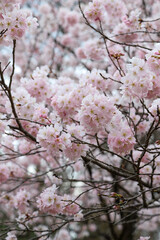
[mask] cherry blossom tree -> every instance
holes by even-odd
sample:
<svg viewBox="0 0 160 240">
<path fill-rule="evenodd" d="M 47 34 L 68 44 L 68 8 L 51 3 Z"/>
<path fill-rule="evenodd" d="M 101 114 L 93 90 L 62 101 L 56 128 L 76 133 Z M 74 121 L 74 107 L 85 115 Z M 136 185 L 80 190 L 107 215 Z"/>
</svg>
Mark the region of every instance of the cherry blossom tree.
<svg viewBox="0 0 160 240">
<path fill-rule="evenodd" d="M 150 240 L 158 239 L 160 220 L 160 139 L 159 135 L 160 121 L 160 45 L 159 41 L 160 33 L 160 0 L 154 0 L 75 0 L 0 0 L 0 7 L 0 185 L 0 239 L 13 240 L 48 240 L 88 240 Z"/>
</svg>

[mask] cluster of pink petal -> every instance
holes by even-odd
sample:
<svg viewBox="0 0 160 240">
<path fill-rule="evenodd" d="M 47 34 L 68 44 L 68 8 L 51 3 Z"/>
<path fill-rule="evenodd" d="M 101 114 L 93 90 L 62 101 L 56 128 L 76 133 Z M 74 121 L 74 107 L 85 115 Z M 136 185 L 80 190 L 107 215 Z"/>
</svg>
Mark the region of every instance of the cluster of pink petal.
<svg viewBox="0 0 160 240">
<path fill-rule="evenodd" d="M 0 29 L 1 31 L 7 29 L 6 35 L 3 36 L 5 39 L 7 35 L 9 37 L 12 39 L 18 39 L 22 38 L 26 31 L 26 30 L 30 29 L 34 29 L 38 26 L 36 18 L 34 18 L 26 11 L 19 8 L 19 5 L 15 5 L 11 11 L 7 11 L 2 12 L 1 18 L 0 21 Z"/>
<path fill-rule="evenodd" d="M 12 9 L 23 1 L 24 0 L 1 0 L 0 5 L 0 10 L 3 12 L 9 11 L 14 10 Z"/>
<path fill-rule="evenodd" d="M 151 158 L 151 155 L 149 153 L 145 153 L 141 160 L 141 163 L 143 163 L 143 165 L 150 162 Z M 141 152 L 135 150 L 134 149 L 133 154 L 134 161 L 138 161 L 139 158 L 141 154 Z"/>
<path fill-rule="evenodd" d="M 85 129 L 94 133 L 95 131 L 95 133 L 101 130 L 104 130 L 106 126 L 107 123 L 109 123 L 113 116 L 115 112 L 115 108 L 113 102 L 107 97 L 103 95 L 99 94 L 93 94 L 95 95 L 87 94 L 89 95 L 85 97 L 82 102 L 81 108 L 79 111 L 79 119 L 81 124 Z"/>
<path fill-rule="evenodd" d="M 72 10 L 72 11 L 66 8 L 60 8 L 59 12 L 58 13 L 58 22 L 61 24 L 67 29 L 70 27 L 72 27 L 76 25 L 79 21 L 79 12 L 75 10 Z"/>
<path fill-rule="evenodd" d="M 49 117 L 48 118 L 49 110 L 49 109 L 45 107 L 43 103 L 40 103 L 35 105 L 35 109 L 34 113 L 33 120 L 34 121 L 38 123 L 46 124 L 47 125 L 51 123 L 51 121 Z"/>
<path fill-rule="evenodd" d="M 83 144 L 81 144 L 81 139 L 83 143 L 84 138 L 85 140 L 84 134 L 85 136 L 85 132 L 83 127 L 79 125 L 72 124 L 69 126 L 68 124 L 67 128 L 67 132 L 71 135 L 71 145 L 67 147 L 66 148 L 64 151 L 65 156 L 71 160 L 75 160 L 86 154 L 87 150 L 88 150 L 88 146 Z M 78 138 L 78 142 L 77 140 Z"/>
<path fill-rule="evenodd" d="M 21 123 L 25 129 L 35 136 L 36 136 L 37 133 L 40 126 L 41 126 L 40 123 L 45 124 L 51 124 L 51 120 L 48 117 L 48 112 L 49 112 L 48 108 L 45 107 L 43 102 L 38 103 L 36 102 L 36 98 L 32 97 L 26 89 L 22 87 L 18 87 L 14 93 L 13 91 L 13 98 L 16 110 L 16 112 L 19 118 L 22 120 Z M 8 113 L 11 113 L 11 107 L 9 101 L 7 101 L 5 106 Z M 12 120 L 12 124 L 16 124 L 16 122 Z M 33 122 L 36 123 L 38 124 L 33 124 Z"/>
<path fill-rule="evenodd" d="M 36 125 L 32 123 L 35 111 L 35 110 L 37 107 L 36 103 L 36 99 L 30 96 L 30 94 L 22 87 L 18 87 L 13 94 L 13 99 L 15 106 L 16 112 L 17 114 L 20 119 L 27 119 L 23 121 L 20 121 L 24 128 L 35 136 L 37 134 L 38 128 L 39 125 Z M 12 111 L 11 106 L 9 101 L 7 101 L 5 106 L 8 113 L 10 114 Z M 11 124 L 16 125 L 16 121 L 15 120 L 11 120 Z M 29 118 L 29 122 L 28 120 Z"/>
<path fill-rule="evenodd" d="M 60 240 L 64 239 L 67 240 L 71 240 L 71 238 L 69 232 L 65 229 L 61 229 L 57 234 L 55 240 Z"/>
<path fill-rule="evenodd" d="M 124 155 L 127 154 L 133 149 L 136 142 L 134 137 L 132 129 L 128 126 L 127 122 L 119 118 L 118 114 L 117 117 L 117 119 L 112 122 L 111 121 L 112 129 L 111 127 L 110 132 L 108 135 L 108 143 L 109 149 L 116 153 Z"/>
<path fill-rule="evenodd" d="M 147 65 L 143 59 L 138 58 L 134 57 L 132 60 L 132 64 L 128 66 L 128 72 L 126 76 L 122 78 L 123 84 L 123 86 L 121 87 L 123 95 L 129 99 L 133 99 L 135 98 L 139 99 L 144 98 L 151 98 L 156 97 L 159 91 L 158 91 L 160 88 L 160 83 L 156 77 L 152 72 L 147 69 Z"/>
<path fill-rule="evenodd" d="M 66 121 L 71 121 L 71 118 L 75 115 L 77 106 L 77 101 L 75 101 L 73 94 L 75 87 L 77 86 L 71 78 L 67 77 L 60 77 L 55 83 L 55 87 L 53 92 L 53 96 L 51 100 L 51 105 L 55 111 L 58 116 Z"/>
<path fill-rule="evenodd" d="M 76 84 L 75 84 L 74 80 L 71 78 L 67 76 L 62 76 L 58 78 L 58 80 L 57 78 L 55 82 L 52 83 L 54 83 L 53 95 L 55 96 L 55 95 L 59 96 L 60 95 L 64 96 L 66 94 L 70 93 L 75 87 L 76 86 L 78 85 Z M 53 82 L 55 80 L 52 79 Z"/>
<path fill-rule="evenodd" d="M 75 102 L 73 98 L 72 97 L 71 93 L 67 94 L 63 95 L 65 96 L 54 96 L 52 99 L 51 105 L 52 105 L 57 112 L 60 117 L 62 118 L 66 118 L 70 117 L 71 118 L 75 113 Z"/>
<path fill-rule="evenodd" d="M 86 7 L 84 11 L 84 13 L 87 19 L 90 20 L 94 21 L 98 21 L 102 20 L 103 16 L 103 6 L 100 0 L 92 0 L 94 1 L 90 2 L 89 3 Z"/>
<path fill-rule="evenodd" d="M 50 213 L 54 215 L 59 214 L 73 215 L 79 212 L 79 207 L 77 204 L 73 203 L 71 198 L 67 195 L 61 196 L 56 194 L 56 186 L 54 183 L 54 185 L 44 190 L 39 196 L 37 201 L 38 207 L 41 211 Z"/>
<path fill-rule="evenodd" d="M 11 178 L 12 177 L 16 177 L 21 178 L 25 176 L 26 174 L 25 170 L 21 168 L 23 167 L 19 166 L 16 166 L 18 165 L 14 163 L 10 163 L 9 165 L 10 173 Z"/>
<path fill-rule="evenodd" d="M 62 151 L 66 149 L 66 147 L 70 146 L 71 143 L 70 138 L 70 134 L 68 133 L 62 132 L 62 126 L 57 123 L 53 125 L 55 126 L 50 125 L 52 126 L 41 127 L 38 132 L 37 136 L 37 140 L 40 144 L 40 145 L 48 150 L 48 152 L 52 153 L 53 154 L 58 154 L 60 150 Z"/>
<path fill-rule="evenodd" d="M 150 17 L 143 23 L 139 9 L 142 5 L 139 0 L 135 0 L 136 10 L 132 6 L 133 0 L 97 0 L 81 1 L 82 9 L 87 20 L 92 24 L 93 28 L 89 28 L 87 24 L 83 24 L 85 20 L 79 10 L 76 0 L 67 0 L 41 1 L 40 6 L 37 1 L 28 1 L 37 7 L 36 14 L 39 18 L 40 26 L 35 34 L 26 36 L 29 41 L 19 41 L 29 29 L 34 30 L 37 25 L 37 20 L 33 18 L 29 11 L 20 9 L 20 4 L 26 0 L 0 0 L 0 30 L 7 30 L 0 40 L 16 39 L 16 64 L 12 92 L 16 113 L 23 128 L 18 131 L 17 122 L 12 119 L 8 121 L 8 129 L 5 121 L 0 120 L 1 154 L 2 160 L 6 157 L 12 160 L 5 164 L 0 164 L 0 182 L 4 191 L 0 199 L 1 203 L 5 204 L 4 212 L 9 215 L 7 211 L 10 206 L 15 213 L 8 217 L 12 220 L 18 210 L 22 215 L 15 220 L 19 223 L 26 220 L 35 207 L 34 203 L 35 197 L 39 196 L 37 202 L 40 211 L 55 215 L 63 214 L 71 216 L 73 221 L 80 221 L 84 216 L 72 196 L 77 192 L 83 191 L 77 182 L 86 183 L 89 176 L 83 161 L 82 156 L 88 156 L 92 153 L 94 157 L 106 164 L 110 164 L 114 167 L 121 167 L 120 155 L 129 154 L 133 149 L 133 159 L 136 166 L 141 156 L 143 149 L 137 144 L 136 139 L 141 139 L 142 135 L 146 133 L 154 119 L 158 120 L 160 100 L 160 44 L 147 43 L 152 40 L 148 36 L 143 39 L 144 35 L 160 27 L 159 21 L 150 22 Z M 153 186 L 159 187 L 160 158 L 151 153 L 150 147 L 156 149 L 155 145 L 149 145 L 140 163 L 140 178 L 149 185 L 152 179 Z M 96 167 L 92 164 L 92 177 L 95 182 L 96 189 L 82 194 L 83 204 L 90 209 L 99 202 L 99 181 L 113 182 L 112 176 L 108 172 Z M 0 94 L 0 117 L 16 118 L 9 100 Z M 52 219 L 48 216 L 44 219 L 38 217 L 39 211 L 33 221 L 42 229 L 38 236 L 43 240 L 40 234 L 48 231 Z M 77 178 L 67 191 L 70 195 L 61 195 L 55 185 L 48 187 L 54 183 L 62 187 L 62 193 L 67 179 L 76 178 Z M 121 184 L 133 195 L 140 190 L 136 182 L 126 180 Z M 130 44 L 137 39 L 140 45 L 154 49 L 147 54 L 147 49 L 138 50 L 131 47 L 124 46 L 122 42 Z M 61 229 L 55 237 L 56 240 L 64 239 L 68 240 L 72 238 L 67 230 Z M 158 0 L 147 0 L 154 5 L 154 10 L 151 6 L 150 13 L 158 18 Z M 144 222 L 144 229 L 148 227 L 151 221 L 150 228 L 156 229 L 159 221 L 158 219 Z M 112 39 L 107 41 L 105 46 L 103 39 L 99 37 L 100 23 L 106 36 Z M 23 129 L 36 138 L 34 144 L 26 138 Z M 17 179 L 27 185 L 25 189 L 15 188 Z M 8 84 L 7 73 L 10 78 L 11 63 L 5 70 L 6 81 Z M 9 61 L 7 53 L 2 62 L 2 70 Z M 142 97 L 149 109 L 148 113 L 140 104 Z M 7 235 L 7 240 L 18 239 L 12 232 Z M 98 139 L 106 150 L 103 155 L 98 144 Z M 151 217 L 157 214 L 151 209 L 149 213 Z M 147 240 L 150 238 L 141 236 L 139 240 Z M 33 185 L 35 189 L 34 197 L 31 196 Z M 151 35 L 156 42 L 158 34 Z M 23 230 L 25 225 L 19 224 L 19 228 Z M 146 192 L 148 203 L 150 193 Z M 87 232 L 86 224 L 82 229 Z M 117 48 L 116 41 L 121 43 Z M 53 170 L 57 175 L 53 177 Z M 98 31 L 94 32 L 95 25 Z M 41 193 L 44 184 L 45 190 Z M 35 180 L 27 182 L 26 179 Z M 41 180 L 36 182 L 36 177 Z M 111 220 L 114 215 L 110 214 Z M 43 66 L 47 63 L 49 67 Z M 103 195 L 103 185 L 101 189 Z M 58 219 L 54 225 L 58 224 Z M 94 225 L 92 229 L 97 229 Z M 110 149 L 111 153 L 107 153 Z M 159 193 L 155 192 L 155 196 Z"/>
<path fill-rule="evenodd" d="M 145 120 L 143 121 L 138 121 L 140 120 L 140 116 L 135 113 L 135 109 L 131 109 L 130 113 L 130 117 L 131 117 L 134 123 L 133 126 L 134 124 L 133 128 L 136 124 L 137 128 L 137 132 L 138 136 L 140 133 L 140 135 L 145 133 L 149 128 L 150 124 L 150 122 Z"/>
<path fill-rule="evenodd" d="M 158 206 L 156 207 L 159 203 L 158 201 L 154 203 L 154 208 L 148 209 L 143 209 L 139 211 L 139 214 L 149 215 L 153 216 L 152 220 L 149 220 L 144 217 L 142 217 L 142 219 L 140 221 L 138 228 L 139 229 L 141 230 L 142 229 L 148 232 L 155 232 L 159 224 L 159 218 L 160 217 L 156 216 L 160 214 L 160 210 L 159 210 Z M 145 238 L 144 236 L 144 239 L 146 240 L 150 239 L 149 237 L 146 237 L 146 239 Z M 143 237 L 142 239 L 143 240 Z"/>
<path fill-rule="evenodd" d="M 30 94 L 32 96 L 36 98 L 38 103 L 45 100 L 51 96 L 51 90 L 48 77 L 47 76 L 49 72 L 49 71 L 48 67 L 44 67 L 46 66 L 40 68 L 36 68 L 32 75 L 31 74 L 31 78 L 23 78 L 21 79 L 22 85 Z"/>
<path fill-rule="evenodd" d="M 56 31 L 57 29 L 57 22 L 55 18 L 53 22 L 53 16 L 54 18 L 55 11 L 54 7 L 51 7 L 49 3 L 45 1 L 46 2 L 41 2 L 41 4 L 37 6 L 40 14 L 41 16 L 45 16 L 46 17 L 41 17 L 38 19 L 38 23 L 41 29 L 42 27 L 43 31 L 43 36 L 46 37 L 47 37 L 47 33 L 52 31 Z"/>
<path fill-rule="evenodd" d="M 154 170 L 155 175 L 153 175 L 153 182 L 155 186 L 159 186 L 158 185 L 160 181 L 160 174 L 159 176 L 160 168 L 160 157 L 158 156 L 155 160 L 155 172 Z"/>
<path fill-rule="evenodd" d="M 87 97 L 88 94 L 95 95 L 93 94 L 97 94 L 99 93 L 95 87 L 94 87 L 90 84 L 84 84 L 84 78 L 83 75 L 80 81 L 82 82 L 77 86 L 76 87 L 76 88 L 72 90 L 71 95 L 72 99 L 74 99 L 74 102 L 77 108 L 77 111 L 81 106 L 82 100 L 86 97 Z"/>
<path fill-rule="evenodd" d="M 124 7 L 123 16 L 121 15 L 122 22 L 118 21 L 120 22 L 115 27 L 113 31 L 114 34 L 117 35 L 116 38 L 118 41 L 123 42 L 131 42 L 135 41 L 138 37 L 138 34 L 135 32 L 140 29 L 141 29 L 141 24 L 140 26 L 139 22 L 141 11 L 139 9 L 133 10 L 128 14 L 128 12 L 126 12 L 126 9 L 124 5 Z M 114 23 L 115 25 L 115 20 Z M 127 34 L 124 34 L 125 33 Z"/>
<path fill-rule="evenodd" d="M 113 81 L 109 79 L 109 75 L 103 70 L 98 70 L 94 68 L 91 72 L 89 72 L 82 77 L 83 78 L 82 81 L 88 85 L 89 84 L 93 85 L 92 86 L 97 88 L 97 89 L 102 91 L 111 90 L 113 89 L 114 83 Z"/>
<path fill-rule="evenodd" d="M 144 163 L 141 163 L 140 165 L 141 169 L 140 170 L 140 174 L 142 174 L 141 177 L 145 182 L 146 180 L 146 182 L 150 180 L 150 177 L 152 173 L 152 167 L 149 165 L 144 165 Z"/>
<path fill-rule="evenodd" d="M 155 73 L 158 77 L 160 73 L 160 44 L 158 43 L 157 45 L 156 43 L 154 49 L 147 54 L 146 53 L 147 64 L 150 70 L 154 72 L 154 75 Z"/>
<path fill-rule="evenodd" d="M 10 152 L 14 150 L 14 144 L 13 146 L 14 138 L 12 136 L 6 137 L 6 136 L 4 133 L 1 138 L 1 149 L 3 152 L 4 153 L 12 153 Z"/>
<path fill-rule="evenodd" d="M 20 168 L 22 167 L 17 166 L 16 164 L 12 162 L 13 163 L 6 163 L 8 164 L 1 163 L 0 166 L 0 183 L 5 183 L 9 178 L 18 177 L 23 177 L 24 175 L 24 171 Z"/>
<path fill-rule="evenodd" d="M 104 59 L 106 55 L 104 47 L 101 41 L 100 40 L 95 38 L 95 39 L 90 40 L 90 39 L 87 41 L 85 41 L 84 45 L 76 50 L 77 57 L 81 59 L 87 59 L 85 58 L 98 61 L 103 60 L 104 60 Z"/>
<path fill-rule="evenodd" d="M 151 112 L 154 117 L 158 117 L 160 109 L 160 98 L 158 98 L 154 100 L 149 108 L 150 113 Z"/>
<path fill-rule="evenodd" d="M 31 142 L 24 139 L 23 139 L 19 142 L 18 149 L 21 154 L 26 154 L 26 153 L 31 151 L 34 147 L 34 144 Z"/>
<path fill-rule="evenodd" d="M 103 4 L 108 16 L 110 21 L 112 21 L 112 24 L 116 24 L 121 17 L 127 13 L 127 8 L 124 2 L 123 1 L 115 0 L 108 0 L 110 1 L 105 2 L 107 1 L 102 1 L 102 5 Z"/>
<path fill-rule="evenodd" d="M 13 98 L 16 109 L 16 111 L 19 117 L 22 118 L 32 119 L 33 115 L 34 115 L 34 111 L 35 107 L 36 99 L 30 96 L 30 94 L 22 87 L 18 87 L 13 94 Z M 11 113 L 12 111 L 9 100 L 7 103 L 6 101 L 6 106 L 5 106 L 8 113 Z"/>
<path fill-rule="evenodd" d="M 20 189 L 15 196 L 14 201 L 14 207 L 20 211 L 23 212 L 27 209 L 26 208 L 29 204 L 28 202 L 30 198 L 30 195 L 27 190 L 23 189 Z"/>
<path fill-rule="evenodd" d="M 133 29 L 134 26 L 135 30 L 138 26 L 139 21 L 141 12 L 139 9 L 138 9 L 131 11 L 129 16 L 125 15 L 122 17 L 122 21 L 129 27 Z"/>
<path fill-rule="evenodd" d="M 82 211 L 79 212 L 74 215 L 74 221 L 79 221 L 83 219 L 83 216 Z"/>
<path fill-rule="evenodd" d="M 5 164 L 0 164 L 0 183 L 4 182 L 8 179 L 10 175 L 10 171 L 9 167 Z"/>
<path fill-rule="evenodd" d="M 82 101 L 89 93 L 92 94 L 98 94 L 98 93 L 97 89 L 90 84 L 85 83 L 84 80 L 85 76 L 82 76 L 79 85 L 74 85 L 70 83 L 71 79 L 67 78 L 59 78 L 59 82 L 63 85 L 59 86 L 59 84 L 56 89 L 56 92 L 52 98 L 51 105 L 56 112 L 65 122 L 70 123 L 73 117 L 75 119 L 79 108 L 80 108 Z M 66 84 L 64 84 L 65 82 L 66 80 Z M 68 81 L 68 85 L 67 83 Z"/>
<path fill-rule="evenodd" d="M 7 237 L 6 236 L 5 240 L 17 240 L 17 238 L 14 232 L 8 232 Z"/>
</svg>

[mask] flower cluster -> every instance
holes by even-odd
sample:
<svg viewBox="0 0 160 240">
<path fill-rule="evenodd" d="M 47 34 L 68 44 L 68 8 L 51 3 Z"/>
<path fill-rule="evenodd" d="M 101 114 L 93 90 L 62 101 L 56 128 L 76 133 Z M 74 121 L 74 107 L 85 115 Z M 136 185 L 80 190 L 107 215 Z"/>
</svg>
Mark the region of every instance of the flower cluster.
<svg viewBox="0 0 160 240">
<path fill-rule="evenodd" d="M 160 73 L 160 45 L 159 43 L 155 45 L 154 49 L 147 54 L 146 55 L 147 61 L 147 65 L 151 71 L 152 71 L 158 76 Z"/>
<path fill-rule="evenodd" d="M 88 146 L 83 144 L 83 142 L 85 139 L 85 132 L 83 127 L 82 126 L 74 125 L 76 124 L 72 124 L 69 126 L 68 124 L 67 128 L 67 132 L 71 135 L 71 142 L 70 146 L 69 146 L 64 150 L 65 156 L 71 160 L 75 160 L 85 155 L 88 149 Z"/>
<path fill-rule="evenodd" d="M 4 6 L 2 13 L 1 12 L 0 27 L 0 31 L 5 30 L 6 30 L 6 32 L 3 37 L 4 39 L 8 38 L 8 40 L 13 39 L 19 39 L 23 37 L 25 33 L 28 29 L 32 29 L 32 30 L 36 28 L 38 24 L 37 23 L 37 19 L 32 17 L 31 13 L 28 12 L 24 10 L 20 9 L 19 5 L 16 4 L 13 2 L 13 9 L 10 10 L 12 11 L 7 11 L 10 9 L 6 9 Z M 15 5 L 14 7 L 14 3 Z"/>
<path fill-rule="evenodd" d="M 112 90 L 115 84 L 114 83 L 110 78 L 110 75 L 106 74 L 106 73 L 103 69 L 102 71 L 97 69 L 93 69 L 91 70 L 93 71 L 89 72 L 82 77 L 82 81 L 80 81 L 86 83 L 86 85 L 90 84 L 94 87 L 95 87 L 99 90 L 103 91 Z"/>
<path fill-rule="evenodd" d="M 8 179 L 10 175 L 10 171 L 9 167 L 4 164 L 0 164 L 0 183 L 4 182 Z"/>
<path fill-rule="evenodd" d="M 56 236 L 55 240 L 59 240 L 63 239 L 67 240 L 71 240 L 71 238 L 69 232 L 65 229 L 61 229 L 57 235 Z"/>
<path fill-rule="evenodd" d="M 50 213 L 54 215 L 59 214 L 73 215 L 78 213 L 79 209 L 79 206 L 75 203 L 70 198 L 68 195 L 64 195 L 63 197 L 59 195 L 57 195 L 56 190 L 57 189 L 55 183 L 54 185 L 44 190 L 40 195 L 37 201 L 38 206 L 41 211 Z"/>
<path fill-rule="evenodd" d="M 17 238 L 14 232 L 8 232 L 7 237 L 6 236 L 5 240 L 17 240 Z"/>
<path fill-rule="evenodd" d="M 159 132 L 160 122 L 160 51 L 159 36 L 160 23 L 159 18 L 160 7 L 157 0 L 140 1 L 136 0 L 92 0 L 88 1 L 68 0 L 41 1 L 33 0 L 0 0 L 0 42 L 1 46 L 0 75 L 0 210 L 1 219 L 5 224 L 5 231 L 0 235 L 9 240 L 20 238 L 26 239 L 37 238 L 41 240 L 81 239 L 96 236 L 101 233 L 101 222 L 108 228 L 112 227 L 111 235 L 121 235 L 123 240 L 132 234 L 135 239 L 134 232 L 135 226 L 149 232 L 158 229 L 160 212 L 159 205 L 160 158 L 159 154 L 160 146 Z M 140 237 L 140 240 L 147 240 L 151 237 Z M 121 224 L 124 218 L 127 224 Z M 37 29 L 37 18 L 40 25 Z M 112 238 L 108 230 L 108 238 Z M 106 218 L 110 220 L 109 226 Z M 114 222 L 120 223 L 113 226 Z M 105 208 L 105 214 L 101 213 Z"/>
<path fill-rule="evenodd" d="M 14 204 L 15 208 L 22 212 L 23 212 L 27 209 L 26 208 L 29 204 L 28 202 L 30 198 L 30 194 L 26 191 L 28 190 L 22 189 L 20 189 L 17 193 L 14 199 Z"/>
<path fill-rule="evenodd" d="M 47 152 L 54 154 L 54 155 L 59 153 L 59 151 L 62 151 L 68 147 L 71 143 L 70 138 L 70 134 L 62 131 L 62 126 L 56 123 L 54 126 L 50 125 L 52 126 L 41 127 L 38 132 L 37 136 L 37 140 L 41 145 L 43 147 L 49 151 Z"/>
<path fill-rule="evenodd" d="M 57 112 L 60 117 L 65 119 L 70 118 L 74 115 L 76 111 L 75 111 L 76 109 L 75 102 L 73 98 L 72 97 L 71 93 L 67 94 L 63 95 L 65 96 L 55 96 L 52 98 L 52 102 L 51 103 L 54 108 Z"/>
<path fill-rule="evenodd" d="M 90 1 L 87 7 L 86 7 L 84 12 L 87 19 L 94 21 L 98 21 L 102 20 L 103 14 L 103 6 L 100 0 L 93 0 L 91 3 Z"/>
<path fill-rule="evenodd" d="M 151 98 L 156 97 L 159 92 L 160 87 L 160 83 L 156 76 L 152 72 L 147 69 L 147 65 L 143 59 L 137 58 L 135 57 L 131 59 L 132 64 L 130 65 L 128 65 L 128 72 L 126 76 L 122 78 L 123 82 L 123 86 L 121 87 L 123 95 L 129 99 L 133 100 L 135 98 L 141 99 L 144 98 Z"/>
<path fill-rule="evenodd" d="M 44 66 L 40 68 L 37 67 L 29 79 L 27 78 L 23 78 L 21 79 L 22 85 L 30 94 L 31 96 L 35 97 L 38 102 L 39 102 L 43 101 L 51 96 L 51 90 L 49 82 L 49 80 L 47 77 L 49 70 L 47 66 Z"/>
<path fill-rule="evenodd" d="M 136 142 L 133 133 L 133 131 L 130 126 L 128 126 L 127 122 L 123 120 L 119 114 L 117 114 L 112 120 L 110 127 L 110 132 L 108 135 L 108 145 L 110 149 L 111 150 L 116 153 L 124 155 L 128 153 L 133 149 Z"/>
<path fill-rule="evenodd" d="M 94 39 L 86 41 L 82 47 L 78 48 L 77 48 L 76 52 L 77 56 L 81 59 L 89 59 L 99 61 L 104 60 L 106 55 L 104 47 L 102 43 L 99 39 L 96 38 L 93 40 Z"/>
<path fill-rule="evenodd" d="M 105 130 L 106 124 L 110 122 L 110 121 L 114 115 L 115 111 L 115 108 L 113 102 L 109 100 L 109 98 L 105 96 L 100 94 L 94 94 L 96 95 L 87 94 L 89 95 L 85 97 L 82 102 L 81 108 L 79 111 L 79 119 L 82 126 L 87 130 L 94 133 L 95 131 L 95 133 L 101 130 Z"/>
</svg>

